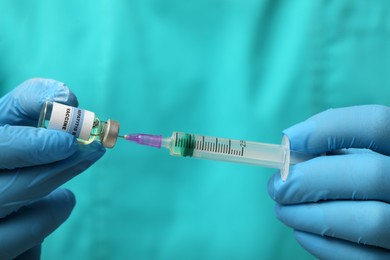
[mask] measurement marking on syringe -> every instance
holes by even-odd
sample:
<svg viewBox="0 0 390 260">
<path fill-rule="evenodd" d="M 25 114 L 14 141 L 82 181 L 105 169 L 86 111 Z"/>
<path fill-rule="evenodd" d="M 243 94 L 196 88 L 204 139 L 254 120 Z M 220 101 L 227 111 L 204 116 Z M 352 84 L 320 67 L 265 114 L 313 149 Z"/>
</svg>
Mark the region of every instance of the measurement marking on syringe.
<svg viewBox="0 0 390 260">
<path fill-rule="evenodd" d="M 238 147 L 232 148 L 232 141 L 229 139 L 227 143 L 225 143 L 219 139 L 215 137 L 215 141 L 207 141 L 203 135 L 202 139 L 198 139 L 193 135 L 189 135 L 185 137 L 180 137 L 176 134 L 175 146 L 179 148 L 183 148 L 187 150 L 196 150 L 205 151 L 209 152 L 243 157 L 244 155 L 244 146 L 240 145 L 241 149 Z"/>
</svg>

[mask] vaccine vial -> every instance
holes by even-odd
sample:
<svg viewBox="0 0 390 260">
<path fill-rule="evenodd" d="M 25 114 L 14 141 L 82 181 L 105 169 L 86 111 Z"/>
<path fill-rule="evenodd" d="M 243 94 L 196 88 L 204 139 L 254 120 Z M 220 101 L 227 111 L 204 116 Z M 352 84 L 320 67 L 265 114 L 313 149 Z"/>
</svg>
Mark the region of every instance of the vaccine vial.
<svg viewBox="0 0 390 260">
<path fill-rule="evenodd" d="M 46 101 L 42 107 L 38 123 L 38 127 L 43 127 L 43 128 L 59 130 L 67 132 L 77 137 L 79 142 L 83 144 L 89 144 L 96 140 L 100 142 L 105 148 L 111 148 L 115 145 L 119 132 L 119 122 L 109 119 L 106 121 L 100 121 L 93 112 L 75 107 L 70 106 L 56 102 Z"/>
</svg>

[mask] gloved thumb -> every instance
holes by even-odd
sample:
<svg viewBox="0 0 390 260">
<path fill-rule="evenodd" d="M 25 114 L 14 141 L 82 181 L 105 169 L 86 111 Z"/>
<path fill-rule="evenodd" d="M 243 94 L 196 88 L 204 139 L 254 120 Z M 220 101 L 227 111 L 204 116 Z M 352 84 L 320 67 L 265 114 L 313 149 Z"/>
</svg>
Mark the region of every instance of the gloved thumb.
<svg viewBox="0 0 390 260">
<path fill-rule="evenodd" d="M 390 155 L 390 108 L 385 106 L 377 105 L 366 105 L 364 106 L 359 106 L 334 109 L 330 109 L 314 116 L 303 122 L 286 129 L 284 132 L 290 139 L 290 146 L 292 150 L 299 151 L 310 154 L 317 155 L 345 148 L 366 148 L 386 155 Z"/>
</svg>

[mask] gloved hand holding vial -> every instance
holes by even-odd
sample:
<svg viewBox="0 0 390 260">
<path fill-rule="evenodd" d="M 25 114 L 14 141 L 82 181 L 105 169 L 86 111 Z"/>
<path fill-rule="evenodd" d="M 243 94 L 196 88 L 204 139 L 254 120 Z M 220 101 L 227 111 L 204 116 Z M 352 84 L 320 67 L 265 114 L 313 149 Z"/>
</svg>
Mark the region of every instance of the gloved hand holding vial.
<svg viewBox="0 0 390 260">
<path fill-rule="evenodd" d="M 0 155 L 0 259 L 12 259 L 18 256 L 22 259 L 40 259 L 40 245 L 44 239 L 67 219 L 73 209 L 75 202 L 75 197 L 71 191 L 58 187 L 85 170 L 101 157 L 106 150 L 100 145 L 94 142 L 89 145 L 80 145 L 74 136 L 64 132 L 41 128 L 36 128 L 41 109 L 46 101 L 53 101 L 76 107 L 78 103 L 76 96 L 62 83 L 54 80 L 44 79 L 33 79 L 25 82 L 0 99 Z"/>
</svg>

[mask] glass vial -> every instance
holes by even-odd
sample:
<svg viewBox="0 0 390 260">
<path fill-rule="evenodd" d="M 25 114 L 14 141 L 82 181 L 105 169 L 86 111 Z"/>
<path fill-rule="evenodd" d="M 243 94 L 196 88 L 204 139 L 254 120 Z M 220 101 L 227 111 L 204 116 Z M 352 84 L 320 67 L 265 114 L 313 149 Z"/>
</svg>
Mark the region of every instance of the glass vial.
<svg viewBox="0 0 390 260">
<path fill-rule="evenodd" d="M 99 119 L 93 112 L 55 102 L 46 101 L 42 107 L 38 123 L 38 127 L 41 127 L 49 129 L 61 130 L 76 136 L 81 144 L 89 144 L 96 140 L 100 142 L 104 147 L 109 148 L 114 147 L 119 131 L 119 123 L 113 120 L 101 121 Z"/>
</svg>

